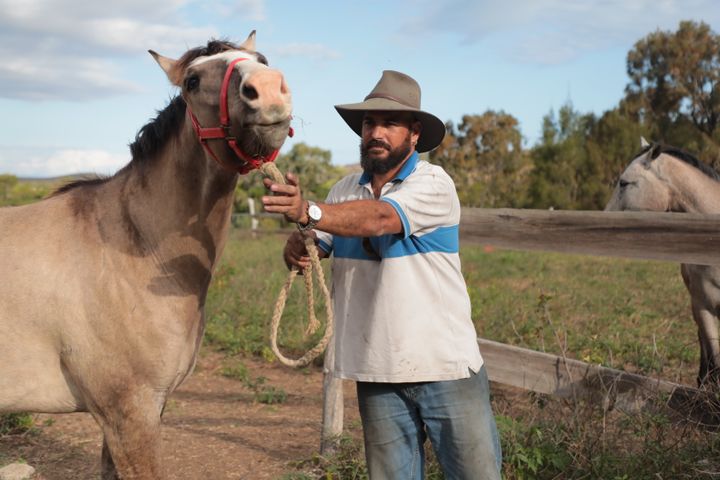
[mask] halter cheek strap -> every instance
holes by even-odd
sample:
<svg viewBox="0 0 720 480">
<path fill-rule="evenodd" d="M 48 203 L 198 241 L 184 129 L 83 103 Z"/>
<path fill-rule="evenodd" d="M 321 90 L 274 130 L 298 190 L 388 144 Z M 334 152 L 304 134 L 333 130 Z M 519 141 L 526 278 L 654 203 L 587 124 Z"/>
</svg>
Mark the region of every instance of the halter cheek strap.
<svg viewBox="0 0 720 480">
<path fill-rule="evenodd" d="M 237 139 L 230 135 L 230 124 L 228 108 L 228 91 L 230 81 L 235 65 L 241 61 L 247 60 L 247 58 L 237 58 L 228 65 L 224 76 L 220 94 L 220 127 L 202 127 L 193 113 L 188 102 L 186 100 L 186 108 L 194 130 L 202 146 L 221 167 L 241 174 L 245 174 L 260 167 L 263 163 L 272 162 L 278 157 L 279 149 L 266 156 L 251 156 L 244 152 L 237 144 Z M 244 163 L 239 167 L 221 159 L 214 153 L 208 144 L 208 140 L 223 139 L 231 149 Z M 288 134 L 289 138 L 294 135 L 294 131 L 290 126 Z"/>
</svg>

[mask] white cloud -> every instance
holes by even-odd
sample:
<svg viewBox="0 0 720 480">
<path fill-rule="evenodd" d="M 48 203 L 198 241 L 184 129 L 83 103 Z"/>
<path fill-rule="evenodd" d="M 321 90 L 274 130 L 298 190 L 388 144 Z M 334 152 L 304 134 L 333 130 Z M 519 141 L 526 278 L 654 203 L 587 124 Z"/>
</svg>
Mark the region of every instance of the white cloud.
<svg viewBox="0 0 720 480">
<path fill-rule="evenodd" d="M 400 34 L 412 35 L 437 33 L 455 35 L 465 44 L 481 42 L 491 36 L 501 38 L 505 55 L 517 61 L 540 64 L 556 64 L 574 60 L 584 53 L 613 47 L 630 45 L 655 29 L 675 30 L 681 20 L 687 19 L 717 24 L 720 20 L 720 13 L 715 0 L 580 0 L 569 2 L 562 0 L 506 0 L 502 2 L 482 2 L 474 0 L 453 0 L 438 2 L 428 0 L 413 10 L 419 13 L 400 26 Z"/>
<path fill-rule="evenodd" d="M 102 150 L 84 149 L 64 149 L 52 150 L 48 149 L 36 150 L 28 148 L 1 148 L 0 153 L 0 173 L 9 173 L 21 177 L 50 177 L 83 173 L 112 174 L 129 162 L 129 154 L 116 154 Z"/>
<path fill-rule="evenodd" d="M 118 74 L 118 69 L 109 62 L 102 60 L 94 60 L 71 58 L 60 58 L 50 57 L 39 63 L 35 58 L 25 58 L 8 55 L 7 52 L 0 51 L 0 83 L 3 87 L 4 92 L 0 94 L 12 98 L 37 101 L 58 99 L 71 100 L 85 100 L 122 93 L 139 91 L 140 87 L 128 81 L 123 80 Z"/>
<path fill-rule="evenodd" d="M 0 0 L 0 73 L 0 97 L 26 99 L 68 99 L 81 100 L 135 91 L 139 88 L 121 77 L 123 73 L 109 66 L 119 60 L 146 55 L 148 47 L 170 56 L 179 55 L 188 47 L 202 44 L 212 37 L 218 37 L 216 29 L 209 25 L 194 25 L 190 10 L 207 7 L 207 3 L 200 0 L 124 0 L 120 2 L 88 2 L 80 0 Z M 215 0 L 212 5 L 240 17 L 256 20 L 264 18 L 264 0 Z"/>
</svg>

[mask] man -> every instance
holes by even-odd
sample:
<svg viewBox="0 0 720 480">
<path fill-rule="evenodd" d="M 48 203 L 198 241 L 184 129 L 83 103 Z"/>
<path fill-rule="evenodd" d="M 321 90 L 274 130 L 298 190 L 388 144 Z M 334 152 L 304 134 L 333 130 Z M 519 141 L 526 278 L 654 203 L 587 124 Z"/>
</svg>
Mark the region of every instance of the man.
<svg viewBox="0 0 720 480">
<path fill-rule="evenodd" d="M 370 479 L 422 479 L 424 475 L 423 441 L 429 437 L 446 479 L 500 479 L 501 452 L 489 397 L 489 386 L 471 318 L 470 303 L 460 266 L 458 251 L 459 200 L 451 178 L 439 167 L 419 159 L 418 153 L 429 151 L 441 143 L 446 130 L 442 120 L 420 109 L 420 88 L 413 78 L 395 71 L 384 71 L 379 82 L 363 102 L 334 107 L 345 121 L 361 138 L 361 165 L 364 173 L 346 176 L 332 188 L 325 203 L 317 204 L 303 200 L 297 176 L 287 174 L 288 185 L 264 181 L 273 195 L 262 198 L 266 211 L 280 213 L 308 233 L 314 228 L 321 256 L 333 255 L 333 300 L 335 315 L 336 376 L 356 381 Z M 284 253 L 287 266 L 307 267 L 309 262 L 300 231 L 289 237 Z"/>
</svg>

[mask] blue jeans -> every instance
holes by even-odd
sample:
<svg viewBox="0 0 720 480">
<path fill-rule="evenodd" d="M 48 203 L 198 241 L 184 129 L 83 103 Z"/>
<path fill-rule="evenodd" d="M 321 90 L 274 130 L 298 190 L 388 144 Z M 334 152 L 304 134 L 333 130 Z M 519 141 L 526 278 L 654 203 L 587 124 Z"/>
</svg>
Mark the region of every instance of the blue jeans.
<svg viewBox="0 0 720 480">
<path fill-rule="evenodd" d="M 500 479 L 501 451 L 496 426 L 489 399 L 489 385 L 484 365 L 477 374 L 471 372 L 471 378 L 457 380 L 415 383 L 381 383 L 357 382 L 357 393 L 364 434 L 366 458 L 370 480 L 422 480 L 425 472 L 424 443 L 428 436 L 446 480 L 464 479 L 471 480 Z"/>
</svg>

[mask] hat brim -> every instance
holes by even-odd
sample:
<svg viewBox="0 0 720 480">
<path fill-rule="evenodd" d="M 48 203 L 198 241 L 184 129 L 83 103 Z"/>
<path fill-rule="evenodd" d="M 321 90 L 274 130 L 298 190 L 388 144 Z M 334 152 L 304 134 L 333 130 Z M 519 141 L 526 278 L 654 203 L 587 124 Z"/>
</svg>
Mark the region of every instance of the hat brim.
<svg viewBox="0 0 720 480">
<path fill-rule="evenodd" d="M 412 113 L 422 126 L 422 130 L 415 149 L 420 153 L 429 151 L 437 147 L 442 141 L 446 133 L 446 128 L 444 123 L 437 117 L 427 112 L 404 105 L 398 102 L 383 98 L 372 98 L 360 103 L 350 104 L 336 105 L 335 108 L 340 115 L 352 130 L 360 136 L 362 135 L 362 124 L 365 112 L 370 111 L 402 111 Z"/>
</svg>

